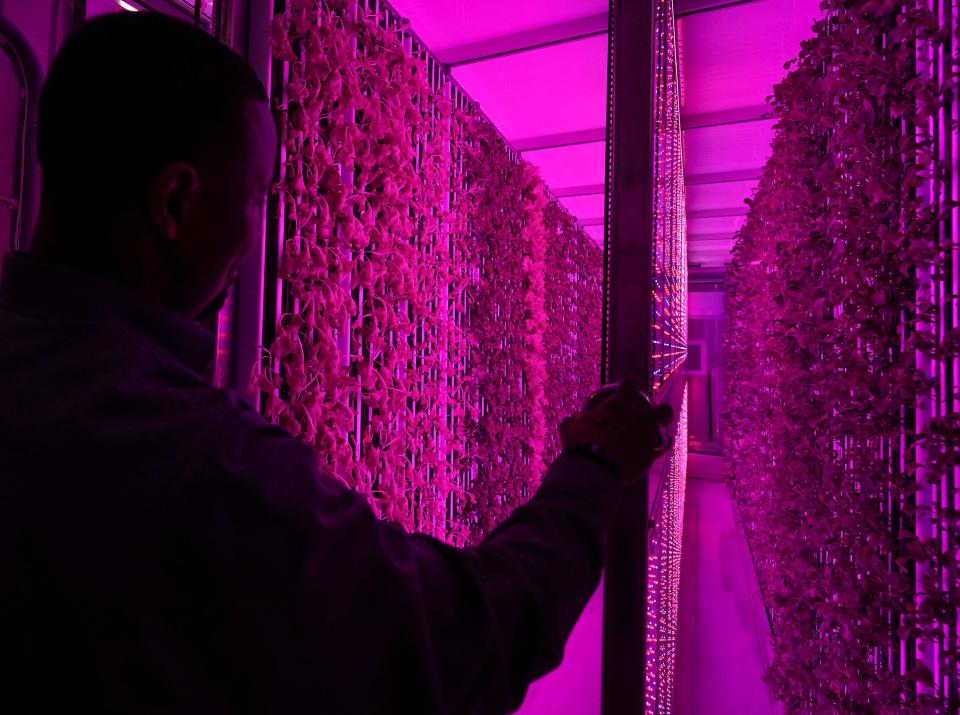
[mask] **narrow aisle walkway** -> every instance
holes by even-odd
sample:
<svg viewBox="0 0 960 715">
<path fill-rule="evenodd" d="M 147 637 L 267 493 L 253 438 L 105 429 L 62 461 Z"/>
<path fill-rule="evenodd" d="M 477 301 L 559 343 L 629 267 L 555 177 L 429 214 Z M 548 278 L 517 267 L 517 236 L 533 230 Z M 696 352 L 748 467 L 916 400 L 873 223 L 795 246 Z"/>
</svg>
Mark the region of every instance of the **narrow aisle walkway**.
<svg viewBox="0 0 960 715">
<path fill-rule="evenodd" d="M 779 712 L 762 677 L 768 661 L 767 640 L 768 626 L 759 598 L 759 592 L 743 532 L 736 520 L 732 497 L 725 483 L 717 480 L 689 478 L 687 484 L 679 611 L 678 645 L 674 715 L 774 715 Z"/>
</svg>

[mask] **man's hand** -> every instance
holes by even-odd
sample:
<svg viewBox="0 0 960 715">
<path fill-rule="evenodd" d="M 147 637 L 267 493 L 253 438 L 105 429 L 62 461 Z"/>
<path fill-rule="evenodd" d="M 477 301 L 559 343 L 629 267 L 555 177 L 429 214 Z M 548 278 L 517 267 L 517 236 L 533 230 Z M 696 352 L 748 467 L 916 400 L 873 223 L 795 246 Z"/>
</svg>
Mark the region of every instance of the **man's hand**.
<svg viewBox="0 0 960 715">
<path fill-rule="evenodd" d="M 595 445 L 616 460 L 623 483 L 629 484 L 639 480 L 657 458 L 671 447 L 663 429 L 673 421 L 673 409 L 668 405 L 652 405 L 639 389 L 639 382 L 634 378 L 627 378 L 614 390 L 603 390 L 588 401 L 587 409 L 562 421 L 560 427 L 561 441 L 564 449 L 586 445 Z"/>
</svg>

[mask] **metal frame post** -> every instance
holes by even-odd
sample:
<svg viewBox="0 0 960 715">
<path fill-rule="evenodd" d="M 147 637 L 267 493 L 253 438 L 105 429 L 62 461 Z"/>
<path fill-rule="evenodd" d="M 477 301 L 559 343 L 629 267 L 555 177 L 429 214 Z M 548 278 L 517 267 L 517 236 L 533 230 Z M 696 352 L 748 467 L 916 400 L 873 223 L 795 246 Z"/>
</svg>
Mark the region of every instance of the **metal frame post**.
<svg viewBox="0 0 960 715">
<path fill-rule="evenodd" d="M 654 133 L 653 120 L 655 0 L 611 0 L 609 47 L 607 193 L 604 293 L 603 382 L 635 374 L 650 390 L 651 283 L 654 218 Z M 604 585 L 601 708 L 603 715 L 638 715 L 644 712 L 644 683 L 646 642 L 647 536 L 649 501 L 647 481 L 629 489 L 608 530 L 608 554 Z"/>
<path fill-rule="evenodd" d="M 261 238 L 259 246 L 253 250 L 241 266 L 238 277 L 225 310 L 229 310 L 229 348 L 220 378 L 222 387 L 233 389 L 255 401 L 256 397 L 248 392 L 251 369 L 258 358 L 262 339 L 266 265 L 265 239 Z M 271 74 L 271 54 L 268 31 L 274 14 L 273 0 L 221 0 L 215 7 L 214 25 L 216 37 L 245 57 L 263 83 L 269 95 L 272 89 Z M 264 211 L 261 236 L 267 236 L 267 211 Z"/>
</svg>

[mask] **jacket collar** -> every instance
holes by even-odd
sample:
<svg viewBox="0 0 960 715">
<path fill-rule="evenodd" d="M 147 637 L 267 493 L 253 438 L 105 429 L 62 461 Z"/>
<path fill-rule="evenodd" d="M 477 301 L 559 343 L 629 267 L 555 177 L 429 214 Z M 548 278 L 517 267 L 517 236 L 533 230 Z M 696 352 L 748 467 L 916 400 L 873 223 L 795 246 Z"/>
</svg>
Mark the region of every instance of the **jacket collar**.
<svg viewBox="0 0 960 715">
<path fill-rule="evenodd" d="M 120 322 L 128 329 L 149 339 L 196 373 L 203 374 L 212 360 L 215 342 L 212 334 L 202 326 L 161 306 L 152 304 L 130 289 L 105 277 L 77 268 L 40 261 L 26 253 L 17 251 L 4 256 L 0 279 L 0 304 L 17 312 L 44 318 Z"/>
</svg>

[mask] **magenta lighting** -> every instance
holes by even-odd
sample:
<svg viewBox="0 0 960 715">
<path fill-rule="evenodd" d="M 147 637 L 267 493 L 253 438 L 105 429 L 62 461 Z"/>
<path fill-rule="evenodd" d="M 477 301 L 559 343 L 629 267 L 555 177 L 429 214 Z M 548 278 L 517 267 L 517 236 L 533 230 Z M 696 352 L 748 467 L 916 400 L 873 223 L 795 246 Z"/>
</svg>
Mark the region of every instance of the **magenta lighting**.
<svg viewBox="0 0 960 715">
<path fill-rule="evenodd" d="M 601 250 L 548 191 L 534 169 L 519 158 L 414 36 L 381 3 L 292 3 L 274 19 L 272 34 L 282 132 L 282 167 L 269 250 L 277 266 L 276 281 L 268 281 L 264 344 L 269 346 L 259 378 L 262 411 L 318 450 L 331 470 L 369 499 L 383 516 L 458 544 L 485 534 L 527 497 L 558 450 L 555 416 L 577 411 L 599 382 Z"/>
<path fill-rule="evenodd" d="M 663 495 L 654 511 L 654 528 L 652 534 L 648 564 L 645 706 L 647 715 L 670 715 L 673 711 L 678 622 L 678 614 L 687 466 L 688 434 L 688 397 L 685 385 L 678 418 L 674 446 L 668 463 L 666 475 L 661 476 Z"/>
<path fill-rule="evenodd" d="M 958 703 L 958 634 L 960 527 L 960 370 L 957 139 L 955 85 L 957 23 L 953 4 L 934 0 L 903 10 L 898 4 L 823 2 L 827 11 L 775 93 L 773 148 L 736 245 L 728 279 L 724 465 L 735 489 L 774 633 L 774 657 L 768 678 L 775 695 L 797 714 L 852 713 L 957 713 Z"/>
<path fill-rule="evenodd" d="M 680 93 L 673 0 L 661 0 L 656 4 L 654 109 L 655 185 L 651 312 L 651 387 L 658 392 L 682 365 L 687 353 L 687 249 L 682 140 L 680 122 Z M 668 715 L 673 712 L 676 645 L 687 455 L 687 388 L 684 384 L 673 451 L 664 462 L 663 473 L 650 475 L 657 492 L 651 504 L 652 525 L 647 566 L 645 709 L 648 715 Z"/>
<path fill-rule="evenodd" d="M 119 711 L 241 701 L 250 712 L 315 710 L 340 715 L 771 715 L 960 715 L 960 0 L 0 0 L 0 530 L 0 617 L 7 660 L 0 667 L 0 712 L 54 712 L 42 703 L 110 702 Z"/>
<path fill-rule="evenodd" d="M 680 116 L 680 86 L 677 62 L 676 34 L 672 0 L 662 0 L 657 3 L 655 34 L 656 50 L 654 112 L 656 197 L 654 205 L 655 217 L 653 276 L 652 284 L 651 383 L 655 389 L 664 384 L 686 357 L 687 345 L 687 252 L 685 194 Z"/>
<path fill-rule="evenodd" d="M 687 237 L 683 174 L 683 145 L 680 132 L 680 85 L 677 64 L 676 29 L 671 0 L 661 0 L 657 5 L 656 30 L 656 81 L 654 85 L 654 117 L 656 198 L 654 204 L 655 226 L 653 256 L 651 356 L 651 383 L 655 389 L 664 384 L 687 356 Z"/>
</svg>

